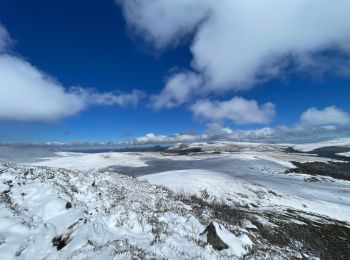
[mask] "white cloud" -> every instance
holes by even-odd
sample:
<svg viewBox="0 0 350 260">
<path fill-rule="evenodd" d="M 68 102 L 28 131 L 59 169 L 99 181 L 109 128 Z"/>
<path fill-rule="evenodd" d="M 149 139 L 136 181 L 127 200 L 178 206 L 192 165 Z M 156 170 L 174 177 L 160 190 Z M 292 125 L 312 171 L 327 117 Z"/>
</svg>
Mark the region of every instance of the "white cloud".
<svg viewBox="0 0 350 260">
<path fill-rule="evenodd" d="M 156 109 L 167 108 L 172 108 L 183 104 L 187 102 L 191 98 L 190 94 L 194 89 L 198 89 L 202 81 L 196 74 L 188 72 L 179 73 L 174 75 L 169 78 L 167 82 L 165 87 L 159 95 L 155 95 L 151 97 L 151 106 Z"/>
<path fill-rule="evenodd" d="M 24 60 L 13 56 L 2 54 L 0 57 L 0 119 L 5 120 L 34 121 L 50 121 L 65 117 L 74 115 L 91 105 L 112 105 L 125 106 L 129 104 L 136 105 L 141 96 L 140 91 L 135 91 L 129 94 L 100 93 L 80 88 L 72 88 L 68 91 L 59 83 Z"/>
<path fill-rule="evenodd" d="M 67 90 L 58 82 L 23 59 L 12 55 L 6 54 L 6 45 L 10 40 L 6 30 L 0 24 L 0 120 L 37 121 L 48 121 L 55 120 L 60 118 L 74 115 L 91 105 L 112 105 L 125 106 L 129 104 L 136 105 L 142 94 L 138 91 L 134 91 L 130 94 L 110 93 L 99 93 L 89 89 L 75 87 Z"/>
<path fill-rule="evenodd" d="M 157 48 L 174 45 L 186 36 L 194 36 L 190 49 L 193 55 L 192 68 L 206 79 L 205 89 L 213 92 L 246 89 L 259 82 L 283 74 L 286 57 L 293 58 L 296 67 L 308 70 L 307 64 L 312 64 L 314 69 L 316 63 L 322 67 L 335 66 L 334 62 L 324 62 L 325 58 L 320 60 L 319 55 L 323 50 L 334 49 L 349 54 L 350 22 L 348 15 L 350 8 L 350 0 L 338 0 L 336 4 L 331 0 L 293 0 L 288 1 L 272 0 L 220 0 L 119 0 L 130 28 L 150 42 Z M 316 60 L 312 61 L 314 54 L 318 54 Z M 336 62 L 346 62 L 339 58 Z"/>
<path fill-rule="evenodd" d="M 218 124 L 216 128 L 211 127 L 202 134 L 193 134 L 191 135 L 178 133 L 171 135 L 157 135 L 150 133 L 132 140 L 120 143 L 124 145 L 156 145 L 163 144 L 182 143 L 205 142 L 218 140 L 227 141 L 267 142 L 285 142 L 306 141 L 310 142 L 314 141 L 338 138 L 342 136 L 348 136 L 350 132 L 348 128 L 322 127 L 304 128 L 300 126 L 296 126 L 292 127 L 282 126 L 274 128 L 267 127 L 247 130 L 240 130 L 232 129 L 228 127 L 223 127 Z"/>
<path fill-rule="evenodd" d="M 135 144 L 143 145 L 150 144 L 163 144 L 180 143 L 203 142 L 217 140 L 235 141 L 272 142 L 288 142 L 303 141 L 308 142 L 338 138 L 344 136 L 349 136 L 350 132 L 350 114 L 331 106 L 321 110 L 311 108 L 304 112 L 300 117 L 300 122 L 292 126 L 278 126 L 274 128 L 268 127 L 247 130 L 233 129 L 229 127 L 224 127 L 220 122 L 211 122 L 205 132 L 201 134 L 196 134 L 178 133 L 171 135 L 156 135 L 152 133 L 140 137 L 125 143 L 130 145 Z"/>
<path fill-rule="evenodd" d="M 65 92 L 64 88 L 52 79 L 45 75 L 27 62 L 18 58 L 4 54 L 0 56 L 0 119 L 21 120 L 50 120 L 75 114 L 80 111 L 85 107 L 85 100 L 80 97 L 76 92 L 69 93 Z"/>
<path fill-rule="evenodd" d="M 122 7 L 127 21 L 130 28 L 144 37 L 158 48 L 163 48 L 169 45 L 176 45 L 181 38 L 194 31 L 196 27 L 209 13 L 212 0 L 177 0 L 173 1 L 155 0 L 150 1 L 140 0 L 116 0 Z"/>
<path fill-rule="evenodd" d="M 333 125 L 346 126 L 350 126 L 350 114 L 341 110 L 341 109 L 337 108 L 334 106 L 330 106 L 323 109 L 324 110 L 319 110 L 316 108 L 311 108 L 306 111 L 301 115 L 300 120 L 301 124 L 305 126 L 322 126 Z"/>
<path fill-rule="evenodd" d="M 260 139 L 267 139 L 274 135 L 275 134 L 275 130 L 269 127 L 259 128 L 260 129 L 240 130 L 235 130 L 228 127 L 223 127 L 221 124 L 217 123 L 212 123 L 208 125 L 208 129 L 206 130 L 206 134 L 210 140 L 251 140 L 249 141 Z"/>
<path fill-rule="evenodd" d="M 259 106 L 255 100 L 247 100 L 240 97 L 235 97 L 230 100 L 226 101 L 211 101 L 206 99 L 197 101 L 191 108 L 195 116 L 201 118 L 212 121 L 222 121 L 227 119 L 232 121 L 238 124 L 265 124 L 271 122 L 275 115 L 275 105 L 269 102 Z"/>
<path fill-rule="evenodd" d="M 206 139 L 206 135 L 185 134 L 181 133 L 177 133 L 173 135 L 156 135 L 152 133 L 150 133 L 143 136 L 142 136 L 130 141 L 127 141 L 126 144 L 132 145 L 136 145 L 157 144 L 163 144 L 172 143 L 185 142 L 183 143 L 189 142 L 193 142 Z"/>
</svg>

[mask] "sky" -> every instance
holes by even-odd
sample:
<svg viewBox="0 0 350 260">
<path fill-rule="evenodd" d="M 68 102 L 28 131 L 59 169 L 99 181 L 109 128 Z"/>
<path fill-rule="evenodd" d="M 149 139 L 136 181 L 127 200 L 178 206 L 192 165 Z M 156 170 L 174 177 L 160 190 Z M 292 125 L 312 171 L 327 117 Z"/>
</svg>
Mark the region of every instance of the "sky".
<svg viewBox="0 0 350 260">
<path fill-rule="evenodd" d="M 340 0 L 335 4 L 330 0 L 267 0 L 263 2 L 256 0 L 172 0 L 74 0 L 31 1 L 1 0 L 0 5 L 0 143 L 29 142 L 36 143 L 55 142 L 126 142 L 136 144 L 219 139 L 249 140 L 266 139 L 271 140 L 312 139 L 349 136 L 350 124 L 350 20 L 346 11 L 350 9 L 349 0 Z"/>
</svg>

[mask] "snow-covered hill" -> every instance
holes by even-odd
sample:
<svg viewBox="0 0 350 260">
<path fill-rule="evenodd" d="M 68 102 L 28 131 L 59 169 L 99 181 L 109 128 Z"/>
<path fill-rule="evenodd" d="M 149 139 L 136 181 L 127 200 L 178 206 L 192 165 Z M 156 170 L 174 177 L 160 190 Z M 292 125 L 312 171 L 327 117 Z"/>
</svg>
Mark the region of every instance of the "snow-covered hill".
<svg viewBox="0 0 350 260">
<path fill-rule="evenodd" d="M 148 181 L 153 184 L 161 185 L 165 186 L 174 191 L 195 194 L 199 196 L 204 193 L 213 200 L 219 200 L 228 205 L 235 205 L 239 204 L 244 207 L 248 207 L 253 208 L 256 204 L 260 210 L 272 209 L 278 211 L 282 211 L 290 208 L 328 217 L 336 220 L 350 222 L 350 194 L 346 194 L 350 191 L 350 185 L 349 181 L 333 180 L 329 178 L 314 184 L 315 187 L 312 190 L 313 196 L 307 196 L 307 191 L 296 191 L 292 189 L 300 189 L 300 186 L 293 185 L 292 180 L 297 176 L 290 176 L 284 180 L 287 184 L 284 189 L 274 189 L 268 188 L 274 186 L 267 183 L 274 177 L 265 175 L 267 186 L 257 185 L 231 175 L 218 172 L 205 170 L 181 170 L 179 171 L 171 171 L 142 176 L 139 179 Z M 307 184 L 309 183 L 304 181 L 305 185 L 305 189 L 312 189 Z M 336 187 L 339 189 L 332 189 L 332 186 Z M 338 196 L 343 196 L 340 201 Z M 288 182 L 290 183 L 288 188 Z"/>
<path fill-rule="evenodd" d="M 226 182 L 234 188 L 228 192 L 221 175 L 206 188 L 221 186 L 226 188 L 220 193 L 193 185 L 195 197 L 186 186 L 183 193 L 175 192 L 159 186 L 111 172 L 82 171 L 43 167 L 18 166 L 13 164 L 1 163 L 0 168 L 0 259 L 177 259 L 232 259 L 244 257 L 248 259 L 270 258 L 279 259 L 301 258 L 311 256 L 329 256 L 342 257 L 350 252 L 346 247 L 350 241 L 350 224 L 308 211 L 294 205 L 279 207 L 276 201 L 290 200 L 287 196 L 262 187 L 243 182 Z M 203 179 L 208 173 L 194 172 L 193 178 L 187 178 L 188 172 L 181 175 L 171 175 L 193 184 L 199 175 Z M 175 185 L 180 182 L 174 182 L 164 173 L 160 181 L 166 179 Z M 261 203 L 271 200 L 269 205 Z"/>
<path fill-rule="evenodd" d="M 290 146 L 297 150 L 303 151 L 305 152 L 309 152 L 316 149 L 324 147 L 339 146 L 343 146 L 350 147 L 350 138 L 338 138 L 340 139 L 336 139 L 327 141 L 311 143 L 301 144 L 288 144 L 288 146 Z"/>
<path fill-rule="evenodd" d="M 0 170 L 1 193 L 0 216 L 0 259 L 13 259 L 17 257 L 25 259 L 107 259 L 111 258 L 122 259 L 134 257 L 141 258 L 147 257 L 180 259 L 194 257 L 212 259 L 221 256 L 231 256 L 229 251 L 220 253 L 205 245 L 205 241 L 200 235 L 206 227 L 191 213 L 191 207 L 175 199 L 164 189 L 121 175 L 113 173 L 99 174 L 95 172 L 71 171 L 61 169 L 39 168 L 28 168 L 7 164 L 2 164 Z"/>
</svg>

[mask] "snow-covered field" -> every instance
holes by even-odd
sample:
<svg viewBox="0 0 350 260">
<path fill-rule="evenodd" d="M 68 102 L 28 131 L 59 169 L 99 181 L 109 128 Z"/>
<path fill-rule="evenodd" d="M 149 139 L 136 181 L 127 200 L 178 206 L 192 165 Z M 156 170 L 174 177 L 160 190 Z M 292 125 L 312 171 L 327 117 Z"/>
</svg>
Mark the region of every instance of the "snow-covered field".
<svg viewBox="0 0 350 260">
<path fill-rule="evenodd" d="M 62 152 L 34 163 L 22 166 L 6 163 L 0 163 L 0 259 L 132 259 L 232 259 L 244 257 L 248 259 L 282 259 L 315 257 L 328 258 L 332 256 L 341 259 L 350 254 L 347 246 L 350 242 L 350 182 L 329 177 L 293 173 L 293 161 L 309 161 L 326 162 L 332 160 L 311 155 L 285 152 L 285 145 L 278 145 L 219 142 L 210 144 L 192 144 L 192 146 L 202 146 L 203 154 L 183 155 L 153 152 L 135 153 L 101 153 L 91 154 Z M 151 174 L 141 176 L 136 179 L 108 170 L 110 166 L 124 166 L 133 169 L 147 169 L 150 160 L 156 160 L 160 166 Z M 227 246 L 223 251 L 216 248 L 217 236 Z M 185 162 L 193 168 L 170 170 L 173 165 L 180 166 Z M 307 145 L 301 149 L 308 150 L 311 146 Z M 313 148 L 322 145 L 313 143 Z"/>
<path fill-rule="evenodd" d="M 138 177 L 142 180 L 147 180 L 154 184 L 163 185 L 173 190 L 198 193 L 205 189 L 217 198 L 224 198 L 229 197 L 232 201 L 248 204 L 253 203 L 262 208 L 275 207 L 292 207 L 299 210 L 306 210 L 313 213 L 327 216 L 336 219 L 350 222 L 350 182 L 326 177 L 321 177 L 316 181 L 306 174 L 283 174 L 286 170 L 294 167 L 291 161 L 308 162 L 315 161 L 319 162 L 336 161 L 331 159 L 308 154 L 288 153 L 284 152 L 285 145 L 277 145 L 253 143 L 246 143 L 219 142 L 210 144 L 200 143 L 194 143 L 188 147 L 201 147 L 205 151 L 221 151 L 223 154 L 215 154 L 207 153 L 200 155 L 182 155 L 164 154 L 155 152 L 133 153 L 120 153 L 116 152 L 106 153 L 80 153 L 60 152 L 58 157 L 47 158 L 31 165 L 81 170 L 99 170 L 113 165 L 135 167 L 147 168 L 147 161 L 154 159 L 164 161 L 164 167 L 157 167 L 158 171 L 152 174 Z M 168 159 L 177 162 L 190 161 L 193 165 L 197 165 L 201 168 L 166 171 Z M 305 150 L 330 144 L 347 145 L 348 139 L 312 144 L 298 145 L 298 149 Z M 277 197 L 271 195 L 263 197 L 257 196 L 255 192 L 257 190 L 267 193 L 268 189 L 281 195 Z M 209 170 L 210 166 L 209 161 L 216 162 L 222 167 Z M 205 162 L 200 164 L 195 162 Z"/>
<path fill-rule="evenodd" d="M 61 152 L 56 153 L 58 156 L 47 158 L 42 158 L 43 160 L 39 162 L 32 163 L 32 165 L 37 166 L 43 166 L 64 168 L 68 169 L 87 170 L 95 170 L 116 164 L 124 166 L 133 166 L 137 167 L 147 165 L 142 161 L 143 156 L 133 153 L 113 153 L 115 152 L 107 153 L 87 153 Z"/>
</svg>

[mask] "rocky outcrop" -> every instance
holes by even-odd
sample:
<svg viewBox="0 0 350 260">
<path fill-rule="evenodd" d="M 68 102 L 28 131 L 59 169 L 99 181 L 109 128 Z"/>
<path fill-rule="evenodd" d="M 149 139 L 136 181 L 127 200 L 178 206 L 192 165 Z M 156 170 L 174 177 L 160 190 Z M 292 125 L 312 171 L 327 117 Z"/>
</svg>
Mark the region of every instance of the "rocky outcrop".
<svg viewBox="0 0 350 260">
<path fill-rule="evenodd" d="M 211 222 L 206 228 L 203 232 L 202 235 L 205 234 L 207 234 L 207 242 L 212 245 L 213 248 L 220 251 L 221 250 L 228 249 L 229 247 L 219 236 L 215 226 L 214 223 L 215 222 Z M 219 227 L 220 229 L 220 226 Z"/>
</svg>

